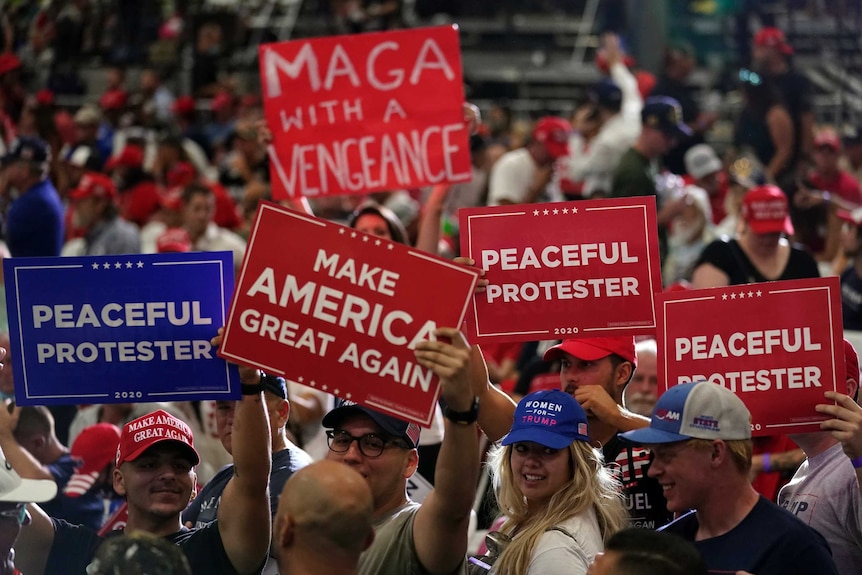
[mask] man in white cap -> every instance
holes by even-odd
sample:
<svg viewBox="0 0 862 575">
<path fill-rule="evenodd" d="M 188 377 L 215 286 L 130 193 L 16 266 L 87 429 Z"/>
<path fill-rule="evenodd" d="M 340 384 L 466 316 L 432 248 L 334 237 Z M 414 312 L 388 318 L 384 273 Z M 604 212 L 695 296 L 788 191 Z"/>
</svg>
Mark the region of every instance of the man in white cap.
<svg viewBox="0 0 862 575">
<path fill-rule="evenodd" d="M 27 502 L 40 503 L 52 500 L 57 494 L 57 485 L 51 480 L 22 479 L 3 456 L 3 463 L 0 467 L 0 575 L 21 575 L 14 565 L 15 553 L 13 548 L 23 525 L 29 524 L 31 519 L 27 509 Z"/>
<path fill-rule="evenodd" d="M 828 545 L 821 535 L 755 491 L 748 478 L 752 453 L 750 413 L 741 400 L 733 393 L 722 386 L 707 381 L 673 386 L 659 398 L 648 427 L 621 434 L 624 439 L 648 446 L 655 456 L 648 473 L 661 483 L 669 511 L 685 514 L 662 529 L 693 542 L 704 559 L 710 572 L 731 573 L 742 571 L 763 575 L 837 574 Z"/>
</svg>

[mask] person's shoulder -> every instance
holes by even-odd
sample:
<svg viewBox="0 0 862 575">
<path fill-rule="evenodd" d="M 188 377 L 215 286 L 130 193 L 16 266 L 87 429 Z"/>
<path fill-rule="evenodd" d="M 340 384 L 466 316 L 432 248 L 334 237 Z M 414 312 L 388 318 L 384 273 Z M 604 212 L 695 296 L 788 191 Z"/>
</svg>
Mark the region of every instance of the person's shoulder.
<svg viewBox="0 0 862 575">
<path fill-rule="evenodd" d="M 687 540 L 693 541 L 696 533 L 699 526 L 696 511 L 690 511 L 664 526 L 657 529 L 659 531 L 666 532 L 677 535 Z"/>
</svg>

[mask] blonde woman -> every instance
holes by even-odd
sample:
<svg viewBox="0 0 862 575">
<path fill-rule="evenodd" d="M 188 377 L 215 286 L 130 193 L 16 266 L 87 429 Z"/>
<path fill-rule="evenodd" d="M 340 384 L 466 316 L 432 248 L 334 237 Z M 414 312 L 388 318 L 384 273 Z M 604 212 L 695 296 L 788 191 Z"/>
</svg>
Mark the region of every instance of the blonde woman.
<svg viewBox="0 0 862 575">
<path fill-rule="evenodd" d="M 605 541 L 617 531 L 627 526 L 628 518 L 622 501 L 620 485 L 603 466 L 600 452 L 590 446 L 586 414 L 574 398 L 559 390 L 535 392 L 524 397 L 517 406 L 513 426 L 491 458 L 499 509 L 507 518 L 500 531 L 512 538 L 491 570 L 494 575 L 572 575 L 585 574 L 595 555 L 603 551 Z"/>
</svg>

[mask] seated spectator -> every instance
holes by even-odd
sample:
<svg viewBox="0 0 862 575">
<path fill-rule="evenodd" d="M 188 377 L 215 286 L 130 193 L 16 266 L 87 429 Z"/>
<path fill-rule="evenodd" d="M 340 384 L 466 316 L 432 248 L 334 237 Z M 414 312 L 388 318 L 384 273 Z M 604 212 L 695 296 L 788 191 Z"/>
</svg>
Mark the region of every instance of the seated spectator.
<svg viewBox="0 0 862 575">
<path fill-rule="evenodd" d="M 93 256 L 141 253 L 141 244 L 138 228 L 121 217 L 115 203 L 116 189 L 112 179 L 102 174 L 88 171 L 81 179 L 77 188 L 71 191 L 69 195 L 73 212 L 73 223 L 75 228 L 84 231 L 83 237 L 70 240 L 64 247 L 62 256 Z"/>
</svg>

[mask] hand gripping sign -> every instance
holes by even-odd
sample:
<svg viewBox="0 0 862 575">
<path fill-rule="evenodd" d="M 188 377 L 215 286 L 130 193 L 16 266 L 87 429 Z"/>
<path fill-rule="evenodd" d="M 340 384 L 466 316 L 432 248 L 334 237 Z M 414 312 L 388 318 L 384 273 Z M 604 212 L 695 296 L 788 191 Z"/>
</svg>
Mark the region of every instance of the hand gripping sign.
<svg viewBox="0 0 862 575">
<path fill-rule="evenodd" d="M 752 414 L 752 435 L 769 435 L 817 431 L 820 422 L 830 417 L 815 412 L 814 406 L 825 401 L 823 394 L 827 389 L 846 393 L 842 334 L 840 286 L 837 277 L 749 284 L 684 292 L 662 293 L 655 299 L 659 321 L 658 338 L 660 391 L 688 381 L 708 380 L 727 387 L 742 399 Z"/>
<path fill-rule="evenodd" d="M 220 351 L 225 358 L 281 374 L 286 378 L 426 426 L 431 421 L 439 392 L 439 380 L 415 361 L 414 348 L 419 341 L 432 338 L 437 326 L 460 326 L 477 279 L 477 272 L 399 244 L 267 203 L 259 206 Z"/>
<path fill-rule="evenodd" d="M 392 32 L 350 35 L 267 44 L 259 48 L 260 72 L 266 119 L 274 138 L 269 151 L 274 199 L 362 193 L 397 188 L 414 188 L 432 184 L 470 181 L 471 165 L 467 130 L 462 116 L 464 100 L 458 31 L 454 25 Z"/>
<path fill-rule="evenodd" d="M 459 210 L 461 253 L 475 260 L 477 265 L 486 271 L 487 289 L 474 297 L 468 322 L 469 335 L 477 341 L 519 341 L 624 335 L 652 335 L 656 326 L 653 303 L 653 295 L 661 291 L 655 201 L 653 197 L 639 197 L 558 203 L 505 206 Z"/>
<path fill-rule="evenodd" d="M 228 252 L 195 253 L 44 258 L 14 258 L 3 260 L 6 281 L 12 362 L 17 403 L 23 405 L 166 401 L 239 398 L 238 371 L 217 356 L 209 341 L 224 322 L 228 300 L 233 288 L 232 254 Z"/>
</svg>

